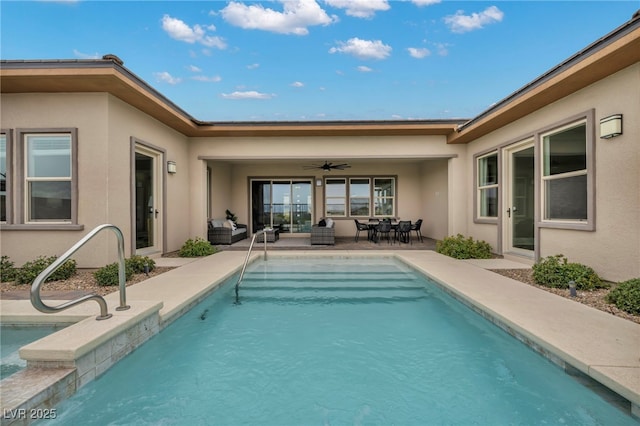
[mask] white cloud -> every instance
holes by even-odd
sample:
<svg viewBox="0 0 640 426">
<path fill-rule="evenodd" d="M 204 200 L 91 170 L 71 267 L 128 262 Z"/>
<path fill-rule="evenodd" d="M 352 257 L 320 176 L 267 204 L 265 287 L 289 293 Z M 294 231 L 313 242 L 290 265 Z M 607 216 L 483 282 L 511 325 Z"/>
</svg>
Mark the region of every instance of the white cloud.
<svg viewBox="0 0 640 426">
<path fill-rule="evenodd" d="M 155 78 L 156 76 L 157 81 L 164 82 L 168 84 L 173 85 L 179 84 L 182 80 L 181 78 L 171 76 L 171 74 L 165 71 L 166 72 L 158 72 L 154 73 Z"/>
<path fill-rule="evenodd" d="M 386 0 L 325 0 L 325 3 L 335 8 L 346 9 L 346 14 L 350 16 L 361 18 L 372 18 L 376 12 L 389 10 L 391 8 Z"/>
<path fill-rule="evenodd" d="M 202 70 L 198 67 L 193 65 L 191 65 L 187 68 L 192 72 L 198 73 L 203 71 Z"/>
<path fill-rule="evenodd" d="M 410 55 L 411 56 L 418 59 L 421 59 L 425 57 L 430 56 L 431 53 L 429 49 L 423 48 L 415 48 L 411 47 L 407 49 Z"/>
<path fill-rule="evenodd" d="M 183 21 L 179 19 L 170 17 L 169 15 L 164 15 L 162 19 L 162 28 L 171 38 L 191 44 L 199 43 L 207 47 L 214 47 L 223 50 L 228 46 L 221 37 L 207 35 L 206 30 L 216 29 L 214 27 L 210 26 L 205 29 L 199 25 L 189 26 Z"/>
<path fill-rule="evenodd" d="M 388 45 L 383 44 L 381 40 L 370 41 L 372 40 L 364 40 L 357 38 L 352 38 L 345 42 L 338 42 L 338 47 L 332 47 L 329 51 L 329 53 L 341 53 L 348 54 L 360 59 L 385 59 L 390 55 L 392 48 Z"/>
<path fill-rule="evenodd" d="M 260 67 L 260 64 L 256 63 L 254 63 L 249 65 L 248 64 L 247 69 L 253 70 L 251 69 L 256 69 Z"/>
<path fill-rule="evenodd" d="M 233 25 L 246 29 L 256 29 L 285 34 L 306 35 L 310 32 L 307 27 L 317 25 L 327 25 L 336 22 L 337 18 L 328 16 L 326 12 L 313 0 L 279 0 L 283 7 L 282 12 L 271 9 L 258 4 L 248 6 L 242 3 L 231 1 L 225 8 L 221 10 L 221 14 L 225 21 Z"/>
<path fill-rule="evenodd" d="M 504 14 L 497 6 L 491 6 L 479 13 L 473 13 L 470 15 L 464 15 L 464 12 L 460 10 L 453 15 L 447 16 L 443 19 L 453 33 L 462 33 L 483 28 L 486 25 L 502 21 Z"/>
<path fill-rule="evenodd" d="M 99 53 L 89 54 L 81 52 L 76 49 L 74 49 L 73 52 L 74 55 L 79 58 L 84 59 L 99 59 L 100 57 Z"/>
<path fill-rule="evenodd" d="M 198 75 L 200 76 L 195 76 L 191 78 L 194 80 L 204 82 L 219 82 L 223 79 L 219 76 L 210 76 Z"/>
<path fill-rule="evenodd" d="M 423 6 L 427 6 L 440 3 L 442 1 L 440 0 L 411 0 L 411 2 L 417 6 L 421 7 Z"/>
<path fill-rule="evenodd" d="M 223 93 L 221 96 L 226 99 L 238 100 L 251 99 L 261 99 L 259 100 L 270 99 L 276 96 L 273 94 L 268 94 L 255 91 L 236 91 L 228 94 Z"/>
<path fill-rule="evenodd" d="M 357 69 L 358 71 L 363 72 L 372 72 L 373 70 L 372 68 L 365 66 L 358 66 Z"/>
<path fill-rule="evenodd" d="M 304 87 L 304 83 L 297 81 L 292 83 L 291 84 L 292 87 L 300 88 Z"/>
</svg>

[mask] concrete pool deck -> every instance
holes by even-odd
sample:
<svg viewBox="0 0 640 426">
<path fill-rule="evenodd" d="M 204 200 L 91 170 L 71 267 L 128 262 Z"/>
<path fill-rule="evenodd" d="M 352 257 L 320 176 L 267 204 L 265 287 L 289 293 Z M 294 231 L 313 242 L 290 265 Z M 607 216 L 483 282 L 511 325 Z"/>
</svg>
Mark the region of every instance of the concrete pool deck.
<svg viewBox="0 0 640 426">
<path fill-rule="evenodd" d="M 397 257 L 436 281 L 448 292 L 531 347 L 570 372 L 576 370 L 602 384 L 630 402 L 632 413 L 640 419 L 640 325 L 491 272 L 486 269 L 529 267 L 506 259 L 459 261 L 428 250 L 395 251 L 297 250 L 293 251 L 269 251 L 268 257 L 363 257 L 390 256 Z M 72 394 L 77 388 L 92 380 L 150 336 L 140 331 L 130 332 L 135 318 L 145 318 L 145 328 L 160 330 L 205 297 L 226 279 L 239 271 L 247 252 L 225 251 L 200 259 L 157 258 L 157 266 L 178 266 L 177 268 L 127 288 L 127 303 L 133 307 L 128 311 L 115 311 L 120 301 L 117 291 L 105 297 L 114 318 L 103 321 L 95 321 L 100 309 L 93 301 L 57 314 L 42 314 L 32 308 L 29 300 L 0 300 L 0 319 L 3 324 L 58 322 L 75 324 L 22 348 L 19 355 L 28 361 L 28 368 L 9 377 L 0 383 L 0 396 L 3 412 L 24 407 L 29 399 L 44 407 Z M 59 398 L 52 397 L 42 385 L 53 381 L 62 383 Z M 130 340 L 105 346 L 105 341 L 119 334 L 126 334 Z M 79 359 L 95 361 L 95 366 L 81 371 Z M 256 259 L 262 255 L 259 249 L 251 255 Z"/>
</svg>

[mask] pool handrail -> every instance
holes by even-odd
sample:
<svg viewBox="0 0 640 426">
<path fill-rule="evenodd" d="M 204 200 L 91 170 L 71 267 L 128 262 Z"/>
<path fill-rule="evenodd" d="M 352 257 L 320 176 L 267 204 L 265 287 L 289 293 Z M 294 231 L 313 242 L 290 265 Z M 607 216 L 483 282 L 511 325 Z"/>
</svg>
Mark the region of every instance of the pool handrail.
<svg viewBox="0 0 640 426">
<path fill-rule="evenodd" d="M 78 250 L 102 230 L 106 229 L 110 229 L 116 234 L 118 245 L 118 269 L 120 300 L 120 306 L 115 309 L 119 311 L 129 309 L 130 305 L 126 305 L 126 284 L 124 250 L 124 238 L 122 232 L 117 226 L 110 224 L 104 224 L 96 227 L 39 274 L 33 282 L 30 294 L 31 304 L 39 311 L 45 313 L 55 313 L 77 305 L 89 300 L 94 300 L 100 305 L 100 316 L 96 317 L 96 320 L 103 320 L 113 317 L 108 312 L 107 304 L 104 298 L 97 294 L 89 294 L 74 300 L 66 302 L 56 306 L 50 306 L 45 304 L 42 300 L 40 293 L 40 288 L 49 276 L 63 264 Z"/>
<path fill-rule="evenodd" d="M 273 230 L 273 228 L 265 228 L 253 234 L 251 242 L 239 277 L 236 283 L 235 288 L 235 304 L 240 304 L 239 299 L 239 286 L 244 276 L 245 271 L 249 261 L 253 246 L 258 235 L 264 234 L 263 241 L 264 239 L 264 260 L 267 261 L 267 241 L 268 239 L 266 233 Z"/>
</svg>

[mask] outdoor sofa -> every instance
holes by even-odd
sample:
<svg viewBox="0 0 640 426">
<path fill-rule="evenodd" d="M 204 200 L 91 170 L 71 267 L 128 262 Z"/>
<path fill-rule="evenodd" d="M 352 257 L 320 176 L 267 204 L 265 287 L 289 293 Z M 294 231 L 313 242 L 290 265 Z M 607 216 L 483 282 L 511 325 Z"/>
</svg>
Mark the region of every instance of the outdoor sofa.
<svg viewBox="0 0 640 426">
<path fill-rule="evenodd" d="M 247 225 L 241 224 L 235 224 L 231 221 L 224 219 L 212 219 L 208 221 L 208 241 L 212 244 L 216 245 L 219 244 L 224 244 L 228 245 L 247 238 Z"/>
<path fill-rule="evenodd" d="M 311 245 L 335 245 L 335 222 L 330 219 L 326 220 L 322 219 L 319 224 L 312 225 L 310 240 Z"/>
</svg>

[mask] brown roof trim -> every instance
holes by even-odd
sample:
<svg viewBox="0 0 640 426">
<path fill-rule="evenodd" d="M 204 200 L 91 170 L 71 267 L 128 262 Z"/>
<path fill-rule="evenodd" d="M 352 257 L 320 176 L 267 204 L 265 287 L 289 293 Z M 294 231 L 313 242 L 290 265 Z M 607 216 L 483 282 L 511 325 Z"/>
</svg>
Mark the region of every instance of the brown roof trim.
<svg viewBox="0 0 640 426">
<path fill-rule="evenodd" d="M 502 127 L 562 98 L 640 61 L 640 16 L 636 13 L 631 20 L 574 55 L 458 128 L 457 132 L 448 136 L 448 143 L 467 143 Z"/>
</svg>

